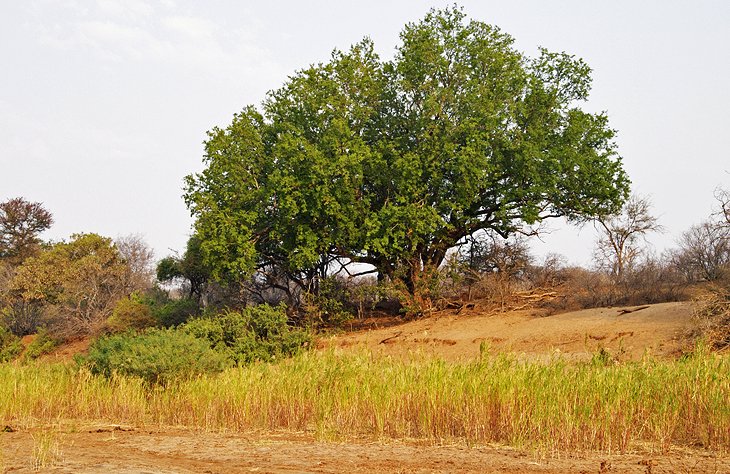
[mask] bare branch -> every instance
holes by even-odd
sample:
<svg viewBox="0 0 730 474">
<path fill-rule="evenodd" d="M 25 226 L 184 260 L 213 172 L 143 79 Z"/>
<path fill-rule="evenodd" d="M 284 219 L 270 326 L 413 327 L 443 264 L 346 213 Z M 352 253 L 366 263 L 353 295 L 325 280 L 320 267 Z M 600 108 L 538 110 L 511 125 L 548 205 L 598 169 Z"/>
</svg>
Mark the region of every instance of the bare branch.
<svg viewBox="0 0 730 474">
<path fill-rule="evenodd" d="M 658 223 L 658 219 L 650 213 L 651 203 L 647 197 L 632 195 L 624 205 L 620 215 L 600 216 L 593 221 L 600 235 L 594 252 L 598 265 L 608 270 L 617 280 L 621 280 L 626 272 L 630 271 L 638 261 L 644 250 L 640 244 L 640 240 L 645 240 L 648 233 L 661 232 L 665 229 Z"/>
</svg>

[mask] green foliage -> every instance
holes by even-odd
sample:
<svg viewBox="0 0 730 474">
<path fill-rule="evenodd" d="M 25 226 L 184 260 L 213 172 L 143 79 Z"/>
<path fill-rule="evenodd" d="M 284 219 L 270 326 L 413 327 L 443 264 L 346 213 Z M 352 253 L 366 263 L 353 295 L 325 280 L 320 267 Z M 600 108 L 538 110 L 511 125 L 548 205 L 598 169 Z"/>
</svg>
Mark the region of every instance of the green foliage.
<svg viewBox="0 0 730 474">
<path fill-rule="evenodd" d="M 592 366 L 599 367 L 606 367 L 617 364 L 618 362 L 617 358 L 613 355 L 606 349 L 604 347 L 600 347 L 600 349 L 593 354 L 590 363 Z"/>
<path fill-rule="evenodd" d="M 444 290 L 444 275 L 439 269 L 429 265 L 409 278 L 405 269 L 395 274 L 395 280 L 392 287 L 401 305 L 400 312 L 408 316 L 424 316 L 438 309 L 440 303 L 443 298 Z M 410 285 L 404 283 L 410 279 Z"/>
<path fill-rule="evenodd" d="M 168 328 L 179 326 L 195 315 L 199 314 L 201 310 L 198 302 L 192 298 L 171 299 L 163 290 L 156 289 L 142 293 L 136 292 L 118 301 L 111 316 L 105 324 L 105 330 L 112 332 L 124 332 L 130 330 L 139 330 L 155 326 Z"/>
<path fill-rule="evenodd" d="M 204 261 L 201 249 L 201 243 L 200 239 L 197 235 L 193 235 L 188 239 L 186 251 L 182 257 L 172 256 L 164 258 L 158 263 L 157 270 L 157 279 L 161 282 L 172 282 L 178 280 L 183 280 L 189 293 L 189 297 L 201 298 L 205 289 L 207 283 L 210 278 L 211 271 Z"/>
<path fill-rule="evenodd" d="M 173 380 L 188 378 L 200 374 L 220 371 L 227 367 L 258 361 L 271 361 L 296 354 L 311 340 L 310 335 L 302 330 L 289 328 L 284 308 L 262 305 L 235 312 L 231 311 L 223 314 L 196 318 L 175 328 L 161 329 L 151 329 L 139 334 L 129 332 L 100 338 L 92 344 L 86 357 L 80 358 L 79 362 L 87 367 L 94 373 L 110 376 L 114 373 L 137 376 L 150 383 L 165 384 Z"/>
<path fill-rule="evenodd" d="M 348 300 L 356 306 L 358 317 L 365 317 L 366 312 L 378 310 L 391 314 L 397 314 L 402 308 L 401 300 L 402 298 L 402 292 L 398 290 L 397 285 L 392 282 L 386 281 L 378 281 L 373 278 L 354 281 L 349 281 L 348 296 Z"/>
<path fill-rule="evenodd" d="M 184 323 L 193 316 L 200 312 L 200 306 L 196 300 L 189 298 L 181 298 L 183 299 L 171 300 L 152 304 L 152 314 L 158 325 L 165 327 L 174 327 Z"/>
<path fill-rule="evenodd" d="M 180 329 L 194 336 L 208 341 L 211 347 L 227 355 L 237 364 L 259 361 L 271 361 L 296 354 L 311 341 L 311 336 L 301 329 L 291 328 L 288 324 L 284 306 L 274 307 L 267 305 L 259 305 L 217 315 L 193 319 L 185 324 Z"/>
<path fill-rule="evenodd" d="M 179 261 L 175 257 L 169 256 L 159 260 L 156 270 L 156 276 L 159 282 L 167 282 L 182 277 L 182 273 L 179 267 Z"/>
<path fill-rule="evenodd" d="M 34 360 L 41 356 L 49 353 L 59 345 L 59 341 L 48 333 L 50 332 L 45 328 L 40 328 L 35 337 L 23 353 L 23 360 Z"/>
<path fill-rule="evenodd" d="M 304 305 L 303 303 L 304 317 L 307 324 L 313 327 L 322 326 L 329 326 L 338 327 L 352 319 L 353 315 L 346 307 L 345 304 L 349 298 L 348 290 L 343 284 L 343 282 L 334 277 L 320 279 L 318 288 L 316 292 L 307 292 L 303 294 Z"/>
<path fill-rule="evenodd" d="M 60 242 L 33 257 L 27 258 L 17 270 L 9 285 L 10 296 L 27 307 L 41 306 L 47 318 L 46 324 L 56 337 L 67 338 L 96 333 L 111 314 L 118 300 L 126 296 L 134 289 L 130 283 L 130 269 L 111 239 L 94 234 L 75 234 L 70 242 Z"/>
<path fill-rule="evenodd" d="M 114 374 L 127 375 L 139 377 L 152 384 L 166 384 L 175 380 L 183 379 L 210 372 L 218 372 L 231 364 L 226 355 L 211 348 L 207 342 L 183 331 L 171 329 L 151 329 L 141 334 L 127 333 L 101 337 L 91 345 L 87 356 L 80 359 L 81 363 L 93 373 L 110 377 Z"/>
<path fill-rule="evenodd" d="M 151 307 L 145 299 L 138 294 L 134 293 L 128 297 L 123 298 L 118 301 L 113 310 L 112 315 L 106 322 L 106 328 L 111 332 L 124 332 L 130 330 L 136 330 L 148 328 L 157 325 L 157 320 L 153 316 Z"/>
<path fill-rule="evenodd" d="M 0 363 L 14 360 L 22 351 L 23 347 L 20 338 L 16 336 L 6 327 L 0 324 Z"/>
<path fill-rule="evenodd" d="M 578 108 L 590 91 L 590 68 L 581 60 L 567 54 L 542 51 L 532 59 L 514 49 L 513 38 L 490 25 L 468 20 L 459 8 L 431 11 L 422 21 L 405 26 L 393 61 L 381 61 L 370 40 L 364 40 L 347 51 L 335 51 L 330 61 L 295 73 L 280 89 L 271 92 L 260 111 L 248 106 L 227 127 L 211 129 L 206 143 L 204 172 L 187 177 L 186 202 L 195 217 L 201 252 L 217 277 L 239 278 L 255 269 L 278 268 L 294 281 L 320 277 L 333 257 L 374 265 L 382 276 L 401 276 L 409 292 L 415 291 L 415 276 L 425 268 L 439 268 L 449 248 L 482 228 L 507 236 L 524 225 L 560 216 L 579 221 L 617 211 L 627 196 L 629 183 L 616 150 L 606 114 L 590 114 Z"/>
</svg>

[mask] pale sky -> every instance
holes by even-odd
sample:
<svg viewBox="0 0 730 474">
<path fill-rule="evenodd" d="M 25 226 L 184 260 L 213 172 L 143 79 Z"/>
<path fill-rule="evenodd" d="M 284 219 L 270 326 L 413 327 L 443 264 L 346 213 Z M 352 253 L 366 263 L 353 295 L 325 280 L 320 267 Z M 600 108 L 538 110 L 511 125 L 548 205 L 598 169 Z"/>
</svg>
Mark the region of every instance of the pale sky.
<svg viewBox="0 0 730 474">
<path fill-rule="evenodd" d="M 184 176 L 202 169 L 202 145 L 208 129 L 229 124 L 234 114 L 248 104 L 259 104 L 267 91 L 279 87 L 292 72 L 327 59 L 334 48 L 345 49 L 365 36 L 371 36 L 382 58 L 391 58 L 403 24 L 421 19 L 430 7 L 444 7 L 454 2 L 432 1 L 274 1 L 264 2 L 226 1 L 0 0 L 0 201 L 19 196 L 42 203 L 54 214 L 55 224 L 43 237 L 58 240 L 77 232 L 93 232 L 112 237 L 139 233 L 155 250 L 157 259 L 184 247 L 193 223 L 181 197 Z M 658 252 L 673 245 L 680 233 L 712 213 L 716 186 L 730 187 L 730 11 L 729 1 L 461 1 L 468 16 L 498 26 L 515 38 L 517 48 L 532 56 L 540 46 L 581 56 L 593 69 L 593 91 L 586 110 L 607 112 L 635 192 L 650 196 L 666 233 L 649 237 Z M 561 252 L 573 263 L 590 264 L 594 237 L 592 227 L 579 231 L 555 221 L 549 226 L 556 230 L 535 247 L 536 253 Z"/>
</svg>

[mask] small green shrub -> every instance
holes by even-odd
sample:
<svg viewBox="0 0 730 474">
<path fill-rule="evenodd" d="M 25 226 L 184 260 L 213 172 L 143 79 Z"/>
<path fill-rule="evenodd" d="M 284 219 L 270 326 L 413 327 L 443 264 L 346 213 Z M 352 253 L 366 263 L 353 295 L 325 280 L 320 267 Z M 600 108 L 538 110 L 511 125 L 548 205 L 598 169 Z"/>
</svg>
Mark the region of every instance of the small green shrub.
<svg viewBox="0 0 730 474">
<path fill-rule="evenodd" d="M 189 378 L 196 375 L 217 372 L 229 367 L 259 360 L 268 361 L 297 354 L 310 340 L 310 334 L 302 330 L 289 328 L 284 307 L 261 306 L 193 319 L 175 328 L 153 329 L 137 334 L 130 332 L 100 338 L 91 345 L 87 356 L 79 358 L 79 363 L 89 368 L 91 372 L 109 377 L 115 373 L 140 377 L 151 384 L 166 384 L 173 380 Z"/>
<path fill-rule="evenodd" d="M 612 355 L 608 350 L 601 346 L 598 351 L 594 352 L 591 359 L 590 364 L 595 367 L 606 367 L 617 364 L 618 360 L 616 356 Z"/>
<path fill-rule="evenodd" d="M 124 332 L 130 330 L 137 330 L 155 326 L 157 322 L 153 316 L 151 306 L 142 298 L 138 294 L 133 294 L 118 301 L 113 310 L 112 316 L 108 319 L 105 325 L 107 330 L 114 333 Z"/>
<path fill-rule="evenodd" d="M 50 334 L 46 328 L 40 328 L 32 342 L 28 346 L 23 354 L 23 360 L 32 360 L 36 359 L 42 355 L 50 353 L 55 348 L 59 345 L 59 341 L 50 335 Z"/>
<path fill-rule="evenodd" d="M 238 365 L 258 360 L 267 361 L 296 354 L 312 340 L 310 334 L 302 329 L 292 328 L 288 325 L 288 320 L 284 306 L 272 307 L 266 304 L 253 307 L 249 307 L 237 312 L 231 311 L 221 314 L 193 319 L 181 326 L 182 330 L 196 337 L 207 340 L 211 348 L 226 354 Z"/>
<path fill-rule="evenodd" d="M 139 334 L 128 333 L 102 337 L 91 345 L 87 356 L 79 359 L 80 363 L 85 366 L 93 373 L 110 377 L 114 374 L 137 376 L 152 384 L 166 384 L 174 380 L 185 379 L 201 374 L 219 372 L 231 365 L 230 358 L 224 354 L 211 348 L 208 342 L 184 331 L 172 329 L 151 329 Z"/>
<path fill-rule="evenodd" d="M 22 351 L 23 347 L 20 338 L 14 335 L 7 327 L 0 325 L 0 363 L 14 360 Z"/>
</svg>

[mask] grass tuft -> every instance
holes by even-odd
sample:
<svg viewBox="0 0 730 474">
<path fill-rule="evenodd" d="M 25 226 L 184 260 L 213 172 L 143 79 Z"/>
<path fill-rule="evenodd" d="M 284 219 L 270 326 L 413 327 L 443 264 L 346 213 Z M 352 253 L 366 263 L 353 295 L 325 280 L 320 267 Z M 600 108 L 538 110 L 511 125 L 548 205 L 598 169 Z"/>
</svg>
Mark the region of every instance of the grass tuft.
<svg viewBox="0 0 730 474">
<path fill-rule="evenodd" d="M 62 455 L 57 437 L 57 432 L 43 430 L 39 433 L 32 435 L 34 444 L 33 446 L 32 469 L 38 471 L 49 468 L 62 461 Z"/>
</svg>

